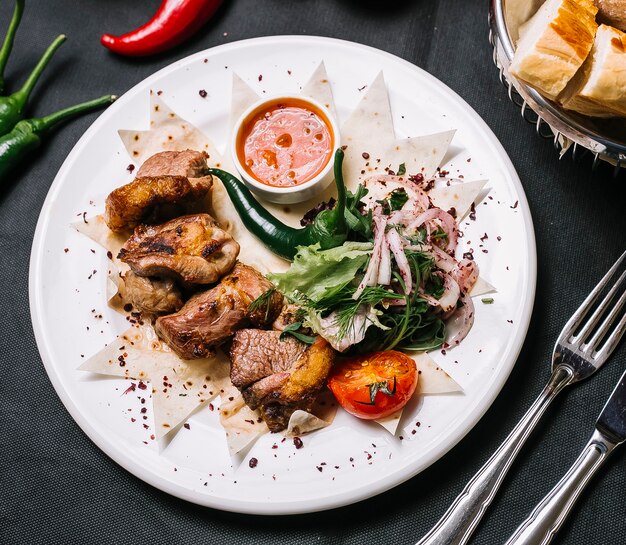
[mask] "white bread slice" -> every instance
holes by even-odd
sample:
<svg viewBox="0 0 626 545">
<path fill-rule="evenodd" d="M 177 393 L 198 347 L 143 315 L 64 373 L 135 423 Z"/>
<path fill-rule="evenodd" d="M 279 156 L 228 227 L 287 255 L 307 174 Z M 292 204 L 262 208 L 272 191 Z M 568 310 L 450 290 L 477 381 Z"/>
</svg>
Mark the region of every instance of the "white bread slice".
<svg viewBox="0 0 626 545">
<path fill-rule="evenodd" d="M 520 39 L 510 69 L 514 76 L 535 88 L 548 98 L 555 100 L 583 63 L 592 47 L 597 27 L 595 20 L 597 9 L 592 0 L 547 0 L 520 31 Z"/>
<path fill-rule="evenodd" d="M 599 10 L 598 17 L 598 21 L 615 27 L 623 31 L 626 31 L 626 0 L 594 0 Z"/>
<path fill-rule="evenodd" d="M 559 101 L 566 109 L 573 110 L 586 115 L 597 117 L 605 117 L 626 116 L 626 33 L 606 25 L 599 26 L 591 53 L 581 69 L 566 88 Z"/>
</svg>

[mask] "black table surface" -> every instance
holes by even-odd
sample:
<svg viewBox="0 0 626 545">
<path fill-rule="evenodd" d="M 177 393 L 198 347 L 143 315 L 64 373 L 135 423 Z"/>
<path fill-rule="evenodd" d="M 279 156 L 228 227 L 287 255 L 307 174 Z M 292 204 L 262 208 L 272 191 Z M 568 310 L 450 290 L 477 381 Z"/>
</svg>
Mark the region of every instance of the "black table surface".
<svg viewBox="0 0 626 545">
<path fill-rule="evenodd" d="M 487 28 L 487 2 L 483 0 L 390 0 L 382 3 L 354 0 L 228 0 L 217 15 L 194 39 L 166 54 L 142 60 L 115 57 L 98 44 L 102 32 L 120 33 L 139 25 L 158 7 L 158 0 L 133 1 L 123 0 L 29 0 L 6 75 L 12 89 L 18 86 L 55 34 L 66 33 L 69 38 L 37 88 L 28 113 L 41 115 L 78 101 L 111 92 L 121 94 L 153 72 L 198 50 L 251 37 L 290 34 L 330 36 L 355 41 L 385 50 L 418 65 L 449 85 L 477 111 L 500 139 L 522 179 L 534 219 L 538 257 L 537 293 L 530 329 L 518 361 L 504 389 L 481 421 L 453 450 L 421 474 L 386 493 L 354 505 L 328 512 L 288 517 L 245 516 L 200 507 L 172 497 L 140 481 L 113 462 L 92 443 L 67 413 L 46 376 L 33 336 L 28 303 L 29 254 L 38 214 L 51 182 L 70 150 L 98 114 L 88 115 L 61 128 L 14 176 L 14 180 L 0 191 L 0 350 L 3 374 L 0 391 L 0 544 L 128 543 L 285 543 L 312 544 L 415 543 L 434 523 L 525 412 L 548 378 L 550 353 L 561 326 L 600 277 L 626 246 L 626 175 L 614 180 L 605 169 L 592 174 L 589 161 L 560 160 L 550 141 L 539 139 L 508 99 L 492 63 Z M 492 507 L 473 537 L 473 544 L 502 543 L 573 462 L 591 434 L 596 417 L 626 364 L 624 345 L 594 378 L 567 391 L 552 407 L 519 456 Z M 626 448 L 618 451 L 592 482 L 554 543 L 578 545 L 626 543 Z M 6 28 L 13 2 L 0 5 L 0 28 Z"/>
</svg>

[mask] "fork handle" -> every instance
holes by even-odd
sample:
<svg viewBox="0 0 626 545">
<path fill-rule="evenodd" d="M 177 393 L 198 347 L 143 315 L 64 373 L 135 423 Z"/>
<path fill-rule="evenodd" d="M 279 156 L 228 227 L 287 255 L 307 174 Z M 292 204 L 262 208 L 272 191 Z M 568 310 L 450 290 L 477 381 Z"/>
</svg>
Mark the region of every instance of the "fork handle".
<svg viewBox="0 0 626 545">
<path fill-rule="evenodd" d="M 575 502 L 596 471 L 600 468 L 616 445 L 608 441 L 597 429 L 576 461 L 560 481 L 544 499 L 539 503 L 531 514 L 517 529 L 505 545 L 547 545 L 560 528 Z"/>
<path fill-rule="evenodd" d="M 467 542 L 493 499 L 511 465 L 524 443 L 551 402 L 561 390 L 571 382 L 573 375 L 571 368 L 559 364 L 554 370 L 548 383 L 528 411 L 484 466 L 476 473 L 440 520 L 417 545 L 463 545 Z"/>
</svg>

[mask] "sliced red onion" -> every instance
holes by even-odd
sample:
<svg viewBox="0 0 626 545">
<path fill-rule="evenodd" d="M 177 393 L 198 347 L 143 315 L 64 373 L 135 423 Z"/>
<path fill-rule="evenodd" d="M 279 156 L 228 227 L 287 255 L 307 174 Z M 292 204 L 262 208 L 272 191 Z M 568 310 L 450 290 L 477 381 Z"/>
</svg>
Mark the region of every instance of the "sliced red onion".
<svg viewBox="0 0 626 545">
<path fill-rule="evenodd" d="M 396 261 L 397 266 L 405 284 L 405 293 L 408 294 L 412 291 L 412 276 L 409 263 L 404 251 L 402 240 L 396 229 L 390 229 L 386 234 L 387 241 Z"/>
<path fill-rule="evenodd" d="M 391 281 L 392 272 L 391 261 L 391 256 L 389 243 L 387 237 L 383 237 L 382 242 L 380 258 L 380 261 L 378 269 L 378 274 L 377 283 L 383 285 L 389 285 Z"/>
<path fill-rule="evenodd" d="M 478 278 L 479 274 L 478 266 L 474 260 L 463 259 L 457 263 L 455 268 L 451 273 L 466 294 L 472 289 Z"/>
<path fill-rule="evenodd" d="M 374 228 L 374 245 L 369 263 L 363 278 L 352 297 L 355 301 L 360 296 L 366 286 L 375 286 L 378 282 L 378 270 L 379 272 L 383 244 L 385 240 L 386 218 L 377 213 L 373 218 Z"/>
<path fill-rule="evenodd" d="M 451 318 L 448 323 L 459 326 L 459 329 L 453 338 L 452 338 L 446 342 L 451 346 L 457 346 L 465 338 L 472 327 L 474 322 L 474 317 L 475 311 L 473 303 L 471 299 L 467 294 L 463 294 L 460 298 L 463 305 Z"/>
<path fill-rule="evenodd" d="M 407 225 L 406 229 L 408 232 L 415 231 L 425 224 L 428 231 L 430 226 L 426 223 L 435 219 L 439 220 L 442 224 L 445 231 L 448 236 L 448 241 L 447 250 L 453 253 L 456 248 L 458 237 L 458 233 L 455 221 L 453 217 L 450 214 L 439 208 L 431 208 L 420 214 L 413 221 Z"/>
<path fill-rule="evenodd" d="M 460 296 L 460 288 L 456 281 L 448 274 L 443 275 L 444 288 L 444 292 L 438 301 L 443 312 L 446 313 L 455 308 Z"/>
</svg>

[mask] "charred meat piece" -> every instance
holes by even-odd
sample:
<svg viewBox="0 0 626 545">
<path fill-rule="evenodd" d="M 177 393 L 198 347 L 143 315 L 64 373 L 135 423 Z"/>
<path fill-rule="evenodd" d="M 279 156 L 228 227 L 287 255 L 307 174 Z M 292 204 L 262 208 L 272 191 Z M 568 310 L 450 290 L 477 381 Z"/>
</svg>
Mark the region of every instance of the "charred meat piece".
<svg viewBox="0 0 626 545">
<path fill-rule="evenodd" d="M 139 225 L 120 251 L 118 257 L 129 266 L 134 273 L 140 276 L 149 276 L 168 277 L 181 280 L 185 285 L 198 284 L 208 284 L 216 282 L 234 266 L 239 252 L 239 244 L 207 214 L 196 214 L 177 218 L 158 226 Z"/>
<path fill-rule="evenodd" d="M 180 356 L 185 359 L 201 358 L 211 354 L 214 349 L 232 336 L 237 329 L 250 325 L 257 327 L 266 327 L 271 324 L 280 312 L 283 302 L 282 294 L 272 291 L 266 305 L 253 311 L 249 310 L 251 303 L 272 288 L 272 284 L 253 268 L 242 264 L 237 263 L 229 275 L 223 278 L 220 284 L 211 289 L 193 296 L 187 302 L 177 313 L 161 317 L 156 320 L 155 329 L 159 337 L 163 340 Z"/>
<path fill-rule="evenodd" d="M 194 179 L 207 178 L 206 183 L 211 184 L 211 176 L 207 174 L 208 167 L 207 162 L 208 154 L 205 152 L 200 152 L 192 150 L 187 150 L 183 151 L 166 151 L 155 154 L 146 160 L 139 169 L 136 175 L 138 177 L 148 177 L 169 175 L 172 176 L 183 176 L 189 178 L 194 185 L 200 182 Z"/>
<path fill-rule="evenodd" d="M 231 382 L 241 391 L 245 401 L 253 409 L 259 409 L 270 430 L 276 432 L 285 429 L 293 412 L 298 409 L 310 410 L 330 371 L 334 358 L 334 350 L 320 337 L 313 345 L 309 346 L 290 336 L 280 340 L 281 332 L 255 329 L 242 329 L 235 334 L 230 352 L 231 364 Z"/>
<path fill-rule="evenodd" d="M 163 152 L 150 157 L 139 170 L 135 180 L 111 192 L 105 201 L 105 222 L 112 231 L 122 231 L 134 228 L 142 223 L 157 223 L 196 209 L 212 187 L 212 177 L 207 174 L 206 153 L 188 150 L 183 152 Z"/>
<path fill-rule="evenodd" d="M 126 298 L 133 306 L 138 311 L 154 314 L 166 314 L 174 312 L 180 309 L 183 305 L 184 301 L 180 290 L 171 278 L 143 277 L 137 275 L 131 271 L 127 271 L 123 278 L 125 286 Z"/>
</svg>

